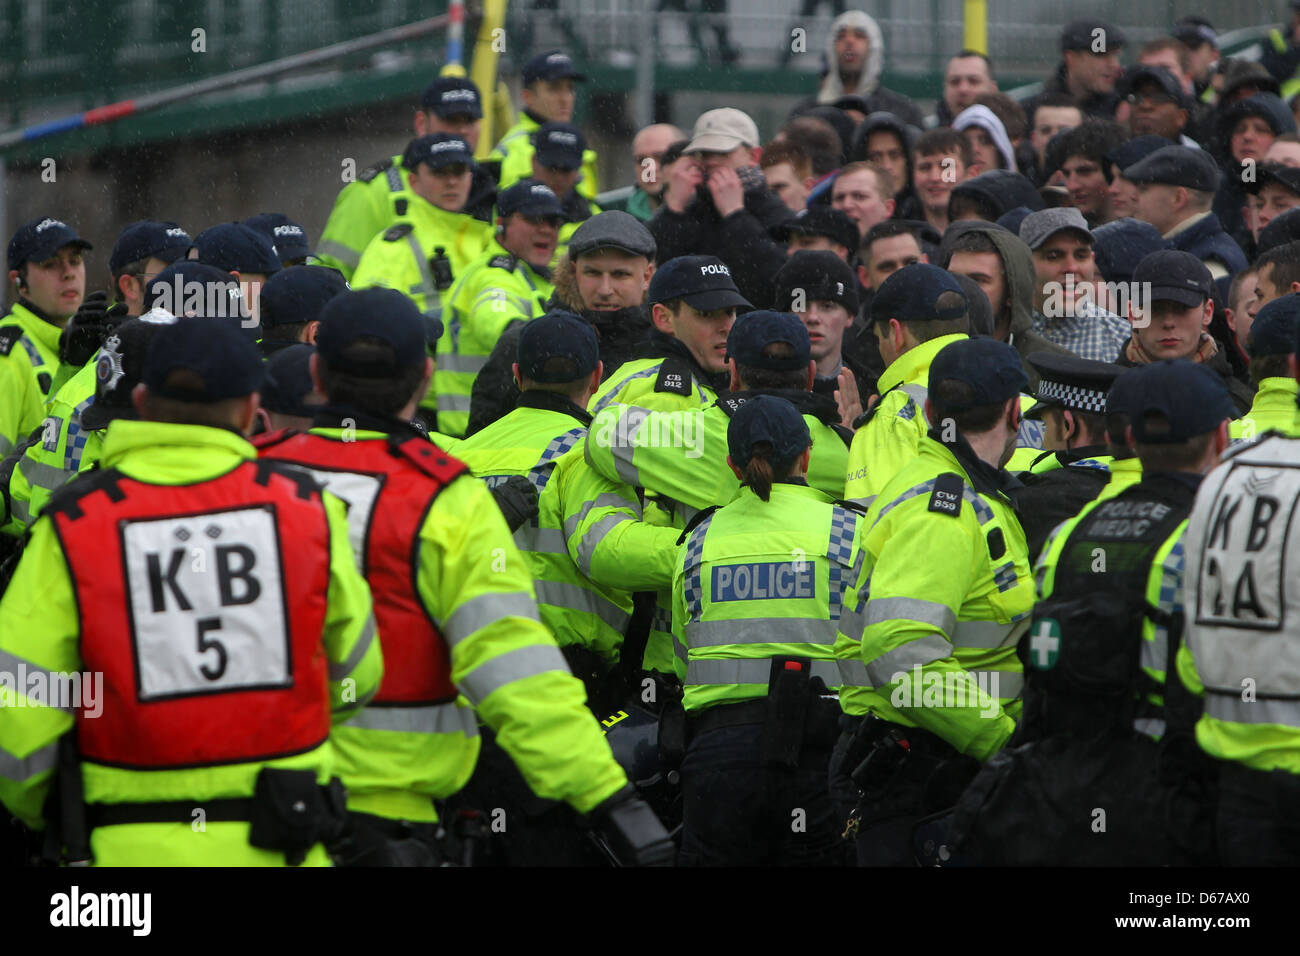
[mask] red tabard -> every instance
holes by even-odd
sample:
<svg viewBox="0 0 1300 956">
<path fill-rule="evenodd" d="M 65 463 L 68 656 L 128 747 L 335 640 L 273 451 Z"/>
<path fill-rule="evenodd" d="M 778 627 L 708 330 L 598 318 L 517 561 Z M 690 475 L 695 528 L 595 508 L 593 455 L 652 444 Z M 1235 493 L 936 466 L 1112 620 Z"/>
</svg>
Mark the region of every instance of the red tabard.
<svg viewBox="0 0 1300 956">
<path fill-rule="evenodd" d="M 455 700 L 457 692 L 450 675 L 449 648 L 419 596 L 415 581 L 420 531 L 434 499 L 451 480 L 467 471 L 466 466 L 424 439 L 414 436 L 398 444 L 382 438 L 345 442 L 302 432 L 260 444 L 260 456 L 308 467 L 328 490 L 349 502 L 350 539 L 359 554 L 371 592 L 384 662 L 384 676 L 379 690 L 368 706 L 427 705 Z"/>
<path fill-rule="evenodd" d="M 81 654 L 86 670 L 103 673 L 103 713 L 95 719 L 77 713 L 78 746 L 84 760 L 133 768 L 162 769 L 256 761 L 310 750 L 326 741 L 330 730 L 328 661 L 322 640 L 330 569 L 329 529 L 318 490 L 286 469 L 249 461 L 215 479 L 189 485 L 146 484 L 109 470 L 86 482 L 74 482 L 51 500 L 50 511 L 69 566 L 81 619 Z"/>
</svg>

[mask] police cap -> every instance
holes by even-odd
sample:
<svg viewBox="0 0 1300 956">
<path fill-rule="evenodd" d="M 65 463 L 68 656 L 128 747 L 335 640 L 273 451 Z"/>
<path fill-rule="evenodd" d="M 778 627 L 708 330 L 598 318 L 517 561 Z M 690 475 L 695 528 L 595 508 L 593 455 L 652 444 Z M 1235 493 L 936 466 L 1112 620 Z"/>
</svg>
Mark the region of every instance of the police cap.
<svg viewBox="0 0 1300 956">
<path fill-rule="evenodd" d="M 540 80 L 571 79 L 577 82 L 585 81 L 586 77 L 579 73 L 568 55 L 559 50 L 550 50 L 536 55 L 527 61 L 522 70 L 522 85 L 528 88 Z"/>
<path fill-rule="evenodd" d="M 1300 294 L 1288 293 L 1264 305 L 1257 314 L 1250 328 L 1247 345 L 1251 358 L 1267 355 L 1286 355 L 1295 352 L 1297 347 L 1297 337 L 1300 333 Z"/>
<path fill-rule="evenodd" d="M 255 346 L 233 324 L 201 318 L 179 318 L 175 323 L 164 326 L 150 341 L 141 380 L 152 393 L 162 397 L 184 402 L 205 404 L 248 395 L 259 390 L 263 379 L 263 363 Z"/>
<path fill-rule="evenodd" d="M 539 318 L 526 322 L 518 339 L 517 358 L 521 377 L 543 383 L 559 383 L 572 382 L 591 374 L 599 362 L 599 345 L 594 328 L 578 316 L 564 310 L 552 310 Z"/>
<path fill-rule="evenodd" d="M 1018 395 L 1028 382 L 1018 354 L 1011 346 L 992 338 L 974 338 L 953 342 L 938 352 L 931 364 L 927 386 L 933 403 L 937 404 L 938 385 L 952 381 L 961 382 L 970 388 L 971 398 L 962 402 L 947 402 L 942 405 L 943 412 L 949 414 L 987 405 L 1002 403 Z"/>
<path fill-rule="evenodd" d="M 961 287 L 948 271 L 928 263 L 912 263 L 894 272 L 882 282 L 871 302 L 871 316 L 873 323 L 883 323 L 894 317 L 901 322 L 924 321 L 949 321 L 961 318 L 967 313 L 967 301 Z M 940 308 L 938 302 L 943 293 L 953 293 L 960 297 L 960 303 Z"/>
<path fill-rule="evenodd" d="M 528 178 L 521 180 L 498 194 L 497 201 L 498 216 L 503 219 L 515 213 L 519 213 L 532 218 L 550 217 L 559 220 L 565 217 L 558 197 L 548 186 L 534 179 Z"/>
<path fill-rule="evenodd" d="M 651 280 L 646 301 L 651 305 L 681 299 L 693 308 L 702 312 L 731 307 L 749 309 L 751 305 L 740 293 L 726 264 L 715 256 L 695 255 L 671 259 L 659 266 Z"/>
<path fill-rule="evenodd" d="M 433 133 L 412 140 L 403 152 L 402 167 L 413 171 L 421 162 L 436 170 L 453 165 L 459 165 L 472 169 L 476 166 L 472 152 L 466 140 L 461 137 L 447 133 Z"/>
<path fill-rule="evenodd" d="M 118 236 L 109 257 L 109 270 L 115 274 L 130 263 L 156 257 L 168 265 L 185 256 L 193 241 L 185 229 L 175 222 L 146 220 L 140 220 L 127 225 Z"/>
<path fill-rule="evenodd" d="M 316 410 L 304 401 L 316 388 L 310 373 L 310 357 L 316 353 L 316 347 L 303 343 L 295 343 L 279 350 L 266 361 L 264 386 L 261 391 L 261 406 L 269 412 L 306 418 L 312 418 Z"/>
<path fill-rule="evenodd" d="M 467 115 L 474 119 L 480 119 L 482 115 L 481 95 L 477 87 L 470 79 L 463 77 L 440 77 L 426 86 L 421 99 L 421 107 L 430 110 L 443 119 L 458 115 Z"/>
<path fill-rule="evenodd" d="M 243 220 L 244 224 L 260 232 L 272 242 L 280 260 L 304 259 L 312 254 L 309 241 L 305 230 L 302 226 L 282 213 L 262 213 Z"/>
<path fill-rule="evenodd" d="M 229 271 L 247 272 L 269 275 L 279 271 L 281 267 L 280 256 L 275 246 L 268 237 L 251 226 L 237 222 L 215 225 L 200 233 L 195 239 L 188 258 Z"/>
<path fill-rule="evenodd" d="M 321 310 L 316 345 L 319 354 L 331 370 L 366 378 L 386 378 L 395 376 L 414 366 L 423 366 L 426 360 L 425 319 L 410 299 L 394 289 L 369 288 L 358 291 L 346 291 L 330 299 Z M 358 345 L 381 346 L 377 348 L 353 348 Z"/>
<path fill-rule="evenodd" d="M 1038 419 L 1049 407 L 1054 407 L 1097 414 L 1105 414 L 1107 393 L 1122 370 L 1119 366 L 1074 356 L 1048 352 L 1033 352 L 1028 357 L 1028 361 L 1040 375 L 1039 384 L 1036 392 L 1037 404 L 1025 412 L 1024 418 Z"/>
<path fill-rule="evenodd" d="M 751 459 L 754 445 L 761 442 L 769 442 L 773 448 L 769 460 L 775 463 L 784 463 L 792 461 L 811 445 L 809 429 L 800 412 L 786 399 L 770 395 L 759 395 L 746 400 L 731 417 L 728 428 L 728 451 L 733 464 L 743 470 Z"/>
<path fill-rule="evenodd" d="M 811 361 L 809 332 L 801 320 L 795 314 L 775 311 L 757 310 L 740 317 L 732 326 L 727 339 L 727 354 L 741 366 L 777 370 L 806 369 Z M 790 355 L 776 356 L 767 353 L 767 348 L 776 343 L 784 343 L 790 346 Z"/>
<path fill-rule="evenodd" d="M 542 124 L 532 135 L 532 140 L 535 150 L 535 157 L 541 166 L 573 171 L 581 168 L 583 155 L 586 146 L 585 140 L 578 128 L 572 124 L 560 122 L 548 122 Z"/>
<path fill-rule="evenodd" d="M 259 302 L 260 319 L 263 327 L 298 324 L 318 320 L 325 305 L 336 296 L 348 290 L 349 286 L 341 273 L 333 268 L 311 265 L 288 267 L 272 277 L 263 285 Z"/>
<path fill-rule="evenodd" d="M 1159 361 L 1136 369 L 1125 397 L 1126 408 L 1135 441 L 1146 444 L 1169 444 L 1178 443 L 1215 430 L 1219 424 L 1233 415 L 1234 407 L 1226 385 L 1220 375 L 1202 364 L 1183 359 Z"/>
<path fill-rule="evenodd" d="M 95 365 L 96 379 L 94 401 L 81 415 L 81 426 L 90 430 L 102 429 L 117 418 L 137 418 L 131 395 L 135 387 L 142 379 L 143 370 L 151 341 L 158 332 L 177 321 L 170 313 L 154 310 L 139 317 L 126 320 L 114 329 L 102 343 Z"/>
<path fill-rule="evenodd" d="M 26 223 L 17 230 L 9 242 L 7 252 L 9 270 L 16 270 L 24 263 L 30 261 L 40 262 L 51 257 L 60 249 L 66 246 L 87 250 L 92 249 L 91 243 L 79 237 L 74 229 L 60 220 L 45 216 Z"/>
</svg>

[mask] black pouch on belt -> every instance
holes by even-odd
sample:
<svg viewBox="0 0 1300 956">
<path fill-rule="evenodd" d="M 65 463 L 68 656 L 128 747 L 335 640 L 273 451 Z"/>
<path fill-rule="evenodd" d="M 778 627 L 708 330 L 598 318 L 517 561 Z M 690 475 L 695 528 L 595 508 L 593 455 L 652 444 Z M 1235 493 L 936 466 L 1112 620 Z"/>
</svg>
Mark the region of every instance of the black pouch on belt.
<svg viewBox="0 0 1300 956">
<path fill-rule="evenodd" d="M 812 698 L 810 687 L 811 661 L 806 658 L 783 658 L 773 658 L 770 672 L 766 718 L 760 736 L 760 760 L 764 766 L 793 770 L 797 767 L 801 753 L 808 710 Z"/>
<path fill-rule="evenodd" d="M 341 786 L 332 781 L 329 789 L 317 785 L 315 771 L 262 768 L 257 778 L 250 817 L 249 843 L 255 847 L 283 852 L 289 865 L 300 865 L 309 850 L 318 842 L 333 841 L 342 824 L 343 811 L 337 800 L 342 796 Z"/>
</svg>

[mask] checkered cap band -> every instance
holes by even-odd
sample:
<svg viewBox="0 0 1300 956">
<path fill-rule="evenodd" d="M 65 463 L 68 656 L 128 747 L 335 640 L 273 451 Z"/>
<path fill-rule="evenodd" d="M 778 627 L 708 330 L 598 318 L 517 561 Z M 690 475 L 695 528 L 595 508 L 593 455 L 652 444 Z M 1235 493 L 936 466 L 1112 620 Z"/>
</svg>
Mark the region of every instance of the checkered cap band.
<svg viewBox="0 0 1300 956">
<path fill-rule="evenodd" d="M 1106 392 L 1099 391 L 1042 379 L 1038 391 L 1038 400 L 1059 402 L 1069 408 L 1090 412 L 1106 413 Z"/>
</svg>

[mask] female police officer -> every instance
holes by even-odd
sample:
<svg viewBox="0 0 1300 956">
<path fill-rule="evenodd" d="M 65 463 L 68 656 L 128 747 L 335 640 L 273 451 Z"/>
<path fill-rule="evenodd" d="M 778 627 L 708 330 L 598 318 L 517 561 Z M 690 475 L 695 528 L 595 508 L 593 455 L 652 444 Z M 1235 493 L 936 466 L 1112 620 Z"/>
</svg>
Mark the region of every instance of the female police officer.
<svg viewBox="0 0 1300 956">
<path fill-rule="evenodd" d="M 690 740 L 682 767 L 684 829 L 679 862 L 684 865 L 842 864 L 845 860 L 837 817 L 827 790 L 827 762 L 836 732 L 837 704 L 826 688 L 839 682 L 833 652 L 843 591 L 853 579 L 862 517 L 806 484 L 811 439 L 806 422 L 792 404 L 779 397 L 759 396 L 746 401 L 733 415 L 728 431 L 729 464 L 744 484 L 729 505 L 703 513 L 684 534 L 674 581 L 673 629 L 685 658 L 685 707 Z"/>
</svg>

